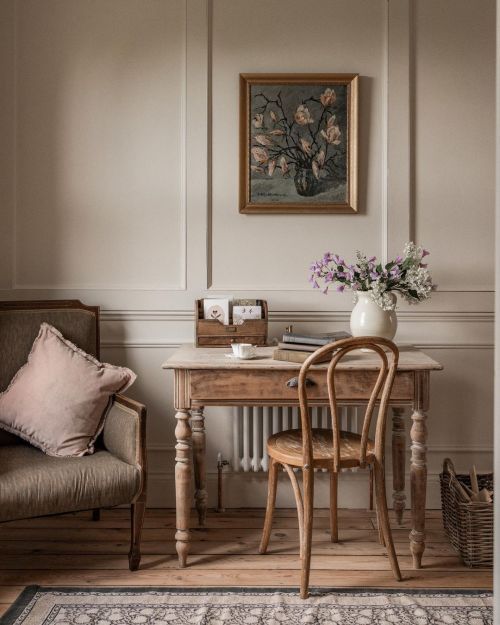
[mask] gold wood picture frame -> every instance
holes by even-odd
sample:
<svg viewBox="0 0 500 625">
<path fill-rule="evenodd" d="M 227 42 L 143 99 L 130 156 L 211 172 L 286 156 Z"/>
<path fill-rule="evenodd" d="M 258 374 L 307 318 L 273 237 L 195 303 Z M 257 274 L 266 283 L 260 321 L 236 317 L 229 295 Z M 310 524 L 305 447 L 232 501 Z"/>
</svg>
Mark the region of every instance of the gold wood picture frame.
<svg viewBox="0 0 500 625">
<path fill-rule="evenodd" d="M 274 214 L 279 213 L 354 213 L 358 212 L 357 193 L 358 92 L 358 74 L 261 74 L 240 74 L 240 213 Z"/>
</svg>

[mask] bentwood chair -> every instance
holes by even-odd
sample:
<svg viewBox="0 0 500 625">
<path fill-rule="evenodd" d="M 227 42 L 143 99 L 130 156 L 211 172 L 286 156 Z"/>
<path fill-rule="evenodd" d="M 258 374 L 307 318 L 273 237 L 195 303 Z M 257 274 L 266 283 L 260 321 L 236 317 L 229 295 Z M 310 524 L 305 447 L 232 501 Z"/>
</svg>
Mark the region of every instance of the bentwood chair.
<svg viewBox="0 0 500 625">
<path fill-rule="evenodd" d="M 141 557 L 140 542 L 146 502 L 146 407 L 127 397 L 117 394 L 113 399 L 95 453 L 81 457 L 52 457 L 0 428 L 0 522 L 73 512 L 92 510 L 94 520 L 99 520 L 99 509 L 121 505 L 131 505 L 131 537 L 128 568 L 135 571 L 139 566 Z M 0 392 L 5 389 L 16 372 L 26 361 L 42 322 L 50 323 L 63 333 L 65 337 L 90 354 L 99 359 L 99 308 L 85 305 L 77 300 L 52 300 L 46 301 L 0 302 Z"/>
<path fill-rule="evenodd" d="M 385 435 L 388 403 L 398 363 L 399 353 L 394 343 L 388 340 L 376 337 L 357 337 L 343 340 L 318 349 L 305 361 L 300 370 L 298 388 L 300 406 L 301 428 L 283 431 L 273 435 L 268 439 L 267 450 L 270 458 L 267 507 L 262 538 L 259 550 L 261 554 L 266 553 L 270 536 L 276 496 L 278 469 L 281 464 L 290 477 L 297 505 L 300 541 L 301 575 L 300 598 L 307 598 L 308 594 L 311 552 L 314 484 L 314 469 L 327 469 L 330 473 L 330 525 L 332 542 L 338 542 L 337 496 L 339 471 L 344 468 L 367 467 L 373 470 L 380 543 L 386 546 L 391 567 L 396 580 L 401 581 L 401 575 L 393 543 L 387 508 L 385 480 Z M 339 411 L 336 399 L 335 374 L 338 363 L 350 352 L 362 348 L 370 349 L 379 356 L 380 364 L 367 405 L 361 434 L 339 430 Z M 332 430 L 311 428 L 307 392 L 309 382 L 307 375 L 312 366 L 323 361 L 330 353 L 332 357 L 325 371 L 332 419 Z M 368 437 L 377 401 L 378 407 L 374 440 Z M 302 468 L 303 491 L 302 495 L 294 468 Z"/>
</svg>

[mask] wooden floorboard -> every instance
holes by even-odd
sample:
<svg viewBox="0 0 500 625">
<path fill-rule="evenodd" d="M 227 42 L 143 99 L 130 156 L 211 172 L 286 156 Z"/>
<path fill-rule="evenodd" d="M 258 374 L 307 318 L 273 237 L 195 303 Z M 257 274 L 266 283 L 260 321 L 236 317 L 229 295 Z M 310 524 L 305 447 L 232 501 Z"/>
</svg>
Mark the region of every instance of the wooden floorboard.
<svg viewBox="0 0 500 625">
<path fill-rule="evenodd" d="M 277 509 L 268 554 L 259 556 L 258 550 L 264 511 L 257 509 L 239 509 L 222 514 L 210 513 L 205 528 L 197 528 L 194 518 L 189 567 L 178 569 L 174 541 L 175 515 L 173 510 L 152 509 L 147 511 L 142 547 L 143 557 L 140 571 L 128 571 L 129 512 L 124 509 L 102 511 L 101 521 L 93 522 L 88 513 L 83 513 L 6 523 L 0 526 L 0 615 L 4 612 L 26 585 L 83 586 L 297 586 L 299 582 L 298 530 L 295 509 Z M 448 588 L 492 588 L 492 570 L 470 570 L 463 565 L 444 535 L 440 511 L 429 511 L 427 515 L 427 545 L 423 570 L 413 571 L 408 541 L 409 513 L 405 515 L 402 525 L 397 525 L 392 515 L 394 537 L 404 582 L 396 583 L 392 575 L 384 548 L 379 544 L 374 513 L 366 510 L 341 510 L 339 514 L 340 542 L 333 545 L 329 539 L 327 510 L 318 510 L 315 514 L 315 528 L 313 534 L 311 585 L 341 587 Z"/>
</svg>

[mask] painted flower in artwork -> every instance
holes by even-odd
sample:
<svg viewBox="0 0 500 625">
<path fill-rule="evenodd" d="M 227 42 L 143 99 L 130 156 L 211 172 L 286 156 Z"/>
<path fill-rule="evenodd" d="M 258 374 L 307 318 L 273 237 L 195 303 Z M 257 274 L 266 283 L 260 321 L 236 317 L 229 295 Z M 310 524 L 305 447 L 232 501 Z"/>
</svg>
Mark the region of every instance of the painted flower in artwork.
<svg viewBox="0 0 500 625">
<path fill-rule="evenodd" d="M 256 147 L 253 147 L 251 151 L 254 159 L 258 164 L 262 164 L 267 162 L 269 159 L 269 155 L 266 149 L 255 146 Z"/>
<path fill-rule="evenodd" d="M 300 142 L 303 152 L 309 156 L 312 154 L 312 146 L 311 142 L 301 137 Z"/>
<path fill-rule="evenodd" d="M 261 91 L 252 94 L 252 126 L 250 151 L 252 159 L 250 166 L 253 180 L 282 180 L 274 183 L 274 188 L 279 194 L 285 188 L 290 193 L 289 178 L 293 181 L 292 192 L 302 196 L 314 196 L 347 183 L 347 93 L 345 85 L 335 86 L 319 85 L 302 87 L 295 91 L 290 87 L 261 87 Z"/>
<path fill-rule="evenodd" d="M 320 100 L 321 104 L 325 107 L 328 107 L 334 105 L 336 101 L 336 94 L 334 89 L 328 88 L 320 95 Z"/>
<path fill-rule="evenodd" d="M 259 113 L 257 113 L 254 117 L 252 121 L 255 128 L 262 128 L 262 126 L 264 122 L 264 118 L 263 114 Z"/>
<path fill-rule="evenodd" d="M 259 134 L 254 136 L 255 141 L 261 145 L 266 146 L 270 146 L 273 144 L 272 140 L 267 137 L 268 136 L 261 134 Z"/>
<path fill-rule="evenodd" d="M 302 104 L 298 106 L 298 107 L 295 113 L 295 122 L 301 126 L 304 126 L 313 123 L 314 121 L 307 106 Z"/>
<path fill-rule="evenodd" d="M 336 120 L 335 116 L 331 116 L 327 122 L 326 129 L 322 130 L 321 131 L 322 136 L 326 139 L 327 143 L 337 145 L 339 145 L 341 141 L 341 132 Z"/>
</svg>

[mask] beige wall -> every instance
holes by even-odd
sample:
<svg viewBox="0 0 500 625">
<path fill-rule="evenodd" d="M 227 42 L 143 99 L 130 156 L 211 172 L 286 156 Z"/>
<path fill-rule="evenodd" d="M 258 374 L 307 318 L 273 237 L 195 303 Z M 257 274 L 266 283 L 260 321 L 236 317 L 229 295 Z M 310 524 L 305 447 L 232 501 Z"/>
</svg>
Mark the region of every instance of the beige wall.
<svg viewBox="0 0 500 625">
<path fill-rule="evenodd" d="M 2 298 L 74 297 L 103 306 L 103 355 L 110 361 L 128 363 L 141 377 L 131 393 L 148 404 L 152 504 L 173 503 L 173 434 L 172 379 L 159 368 L 177 344 L 193 340 L 193 298 L 208 295 L 263 295 L 270 302 L 272 335 L 277 337 L 290 320 L 297 329 L 321 330 L 347 327 L 351 297 L 311 292 L 306 281 L 308 262 L 330 248 L 350 256 L 357 248 L 382 256 L 395 253 L 411 237 L 432 250 L 431 265 L 440 288 L 430 303 L 414 308 L 400 306 L 398 340 L 418 344 L 445 364 L 445 372 L 434 375 L 429 423 L 430 504 L 437 503 L 436 477 L 442 457 L 449 454 L 465 469 L 473 460 L 481 467 L 491 467 L 493 372 L 494 68 L 494 1 L 483 0 L 480 11 L 468 0 L 272 0 L 87 0 L 4 0 L 0 5 L 0 80 L 9 88 L 0 93 L 0 207 L 0 285 Z M 356 72 L 360 73 L 360 215 L 238 215 L 238 76 L 239 72 Z M 218 449 L 230 458 L 231 424 L 227 413 L 211 409 L 208 420 L 209 471 L 213 472 Z M 264 491 L 261 476 L 228 477 L 230 504 L 263 503 Z M 341 505 L 365 505 L 365 477 L 353 475 L 344 478 Z"/>
</svg>

